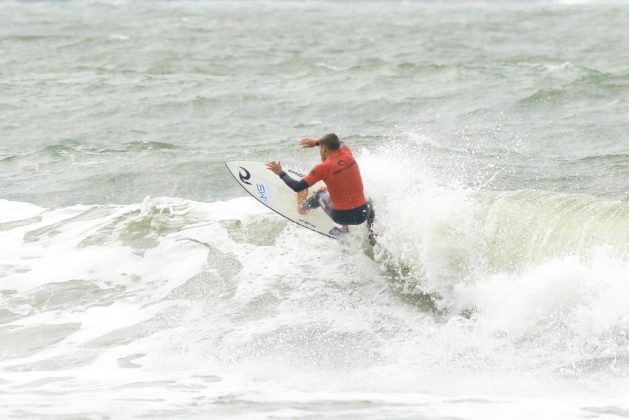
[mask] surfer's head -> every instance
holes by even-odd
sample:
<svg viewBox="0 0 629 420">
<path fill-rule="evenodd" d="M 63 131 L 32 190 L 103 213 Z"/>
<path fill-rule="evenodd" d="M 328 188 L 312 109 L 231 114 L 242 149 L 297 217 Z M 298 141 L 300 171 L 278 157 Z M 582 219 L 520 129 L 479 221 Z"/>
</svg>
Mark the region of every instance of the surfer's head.
<svg viewBox="0 0 629 420">
<path fill-rule="evenodd" d="M 340 149 L 340 143 L 339 139 L 337 135 L 333 133 L 330 133 L 325 135 L 318 140 L 319 144 L 321 159 L 322 161 L 326 159 L 329 155 L 336 151 Z"/>
</svg>

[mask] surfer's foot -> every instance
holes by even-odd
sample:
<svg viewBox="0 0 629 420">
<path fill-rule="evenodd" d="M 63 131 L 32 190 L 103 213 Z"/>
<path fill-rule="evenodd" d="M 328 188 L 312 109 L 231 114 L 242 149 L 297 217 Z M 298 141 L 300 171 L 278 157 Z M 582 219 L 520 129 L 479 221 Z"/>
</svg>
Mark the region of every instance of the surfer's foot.
<svg viewBox="0 0 629 420">
<path fill-rule="evenodd" d="M 349 229 L 347 225 L 343 225 L 341 228 L 335 227 L 332 229 L 331 229 L 329 233 L 334 236 L 338 236 L 349 233 Z"/>
</svg>

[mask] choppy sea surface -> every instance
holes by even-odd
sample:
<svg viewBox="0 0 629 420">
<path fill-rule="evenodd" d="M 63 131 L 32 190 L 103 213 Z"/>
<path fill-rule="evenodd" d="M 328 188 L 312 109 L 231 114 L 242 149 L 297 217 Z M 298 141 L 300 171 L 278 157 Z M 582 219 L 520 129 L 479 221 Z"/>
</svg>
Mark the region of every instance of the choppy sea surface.
<svg viewBox="0 0 629 420">
<path fill-rule="evenodd" d="M 628 419 L 629 413 L 629 1 L 183 1 L 0 1 L 0 416 L 4 419 L 232 418 L 427 419 Z M 376 205 L 379 244 L 371 250 L 357 234 L 335 242 L 285 221 L 245 194 L 222 165 L 225 160 L 271 160 L 306 170 L 319 159 L 316 151 L 299 149 L 297 139 L 335 131 L 356 154 L 368 194 Z"/>
</svg>

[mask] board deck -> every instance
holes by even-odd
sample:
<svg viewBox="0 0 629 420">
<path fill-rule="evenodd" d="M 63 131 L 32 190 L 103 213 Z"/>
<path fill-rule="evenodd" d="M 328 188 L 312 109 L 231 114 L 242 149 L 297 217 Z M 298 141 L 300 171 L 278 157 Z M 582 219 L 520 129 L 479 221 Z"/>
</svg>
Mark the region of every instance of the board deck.
<svg viewBox="0 0 629 420">
<path fill-rule="evenodd" d="M 335 227 L 340 227 L 331 220 L 321 208 L 310 210 L 301 215 L 297 210 L 297 194 L 292 190 L 275 174 L 265 167 L 265 163 L 253 161 L 230 161 L 224 163 L 237 182 L 254 198 L 272 210 L 291 221 L 299 225 L 331 238 L 338 239 L 331 233 Z M 285 172 L 298 179 L 304 176 L 298 171 L 284 168 Z M 308 197 L 315 193 L 324 183 L 320 182 L 309 188 Z"/>
</svg>

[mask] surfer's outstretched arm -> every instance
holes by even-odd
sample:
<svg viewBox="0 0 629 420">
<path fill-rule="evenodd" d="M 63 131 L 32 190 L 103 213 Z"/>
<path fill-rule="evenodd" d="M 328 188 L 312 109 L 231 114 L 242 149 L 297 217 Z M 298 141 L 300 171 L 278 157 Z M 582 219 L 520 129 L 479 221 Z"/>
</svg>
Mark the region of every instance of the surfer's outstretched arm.
<svg viewBox="0 0 629 420">
<path fill-rule="evenodd" d="M 280 162 L 271 161 L 266 164 L 267 168 L 279 176 L 285 183 L 289 187 L 295 192 L 299 192 L 308 188 L 309 186 L 303 179 L 298 181 L 294 179 L 283 170 Z"/>
<path fill-rule="evenodd" d="M 287 174 L 286 172 L 282 171 L 279 175 L 280 177 L 285 183 L 287 185 L 294 191 L 298 193 L 308 188 L 309 186 L 308 185 L 303 179 L 298 181 L 294 179 Z"/>
<path fill-rule="evenodd" d="M 307 148 L 317 147 L 320 146 L 320 141 L 316 139 L 312 138 L 304 138 L 299 141 L 299 143 L 302 147 Z M 339 141 L 339 148 L 345 147 L 346 145 L 343 141 Z"/>
</svg>

